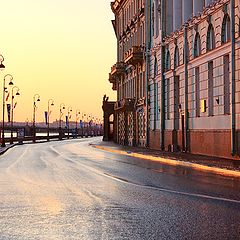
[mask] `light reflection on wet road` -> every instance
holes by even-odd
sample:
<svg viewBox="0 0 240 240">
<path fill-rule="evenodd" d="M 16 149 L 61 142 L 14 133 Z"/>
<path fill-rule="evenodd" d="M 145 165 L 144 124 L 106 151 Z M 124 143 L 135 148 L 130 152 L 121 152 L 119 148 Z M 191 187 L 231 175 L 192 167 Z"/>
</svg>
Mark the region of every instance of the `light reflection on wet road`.
<svg viewBox="0 0 240 240">
<path fill-rule="evenodd" d="M 18 146 L 10 150 L 0 158 L 0 240 L 15 239 L 19 240 L 38 239 L 50 240 L 54 239 L 87 239 L 91 240 L 100 239 L 218 239 L 240 239 L 240 189 L 239 182 L 228 181 L 224 179 L 203 175 L 186 175 L 176 174 L 172 169 L 167 170 L 160 165 L 133 158 L 106 152 L 94 148 L 88 144 L 100 139 L 86 139 Z"/>
</svg>

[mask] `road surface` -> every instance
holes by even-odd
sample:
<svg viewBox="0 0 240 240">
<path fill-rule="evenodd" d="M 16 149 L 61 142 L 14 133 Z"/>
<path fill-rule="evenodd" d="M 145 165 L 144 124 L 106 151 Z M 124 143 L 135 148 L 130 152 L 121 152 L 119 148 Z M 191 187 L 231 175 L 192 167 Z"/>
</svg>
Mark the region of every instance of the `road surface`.
<svg viewBox="0 0 240 240">
<path fill-rule="evenodd" d="M 78 240 L 137 239 L 142 240 L 157 239 L 240 239 L 240 182 L 198 174 L 192 175 L 182 171 L 162 171 L 160 165 L 133 158 L 102 151 L 92 147 L 91 144 L 99 142 L 101 138 L 63 141 L 55 141 L 44 143 L 16 146 L 0 157 L 0 240 L 27 240 L 31 239 L 58 240 L 74 239 Z"/>
</svg>

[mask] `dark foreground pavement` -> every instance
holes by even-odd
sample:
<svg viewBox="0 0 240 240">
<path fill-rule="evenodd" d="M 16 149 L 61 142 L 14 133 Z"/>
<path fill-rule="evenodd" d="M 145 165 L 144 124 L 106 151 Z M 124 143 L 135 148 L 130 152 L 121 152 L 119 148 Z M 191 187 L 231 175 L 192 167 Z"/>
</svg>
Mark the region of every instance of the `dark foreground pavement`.
<svg viewBox="0 0 240 240">
<path fill-rule="evenodd" d="M 193 239 L 202 240 L 217 239 L 240 239 L 240 185 L 238 180 L 199 172 L 189 171 L 181 167 L 168 167 L 156 161 L 149 161 L 131 156 L 101 150 L 93 147 L 101 143 L 100 139 L 83 139 L 16 146 L 0 156 L 0 240 L 79 240 L 109 240 L 155 240 L 174 239 L 178 240 Z"/>
</svg>

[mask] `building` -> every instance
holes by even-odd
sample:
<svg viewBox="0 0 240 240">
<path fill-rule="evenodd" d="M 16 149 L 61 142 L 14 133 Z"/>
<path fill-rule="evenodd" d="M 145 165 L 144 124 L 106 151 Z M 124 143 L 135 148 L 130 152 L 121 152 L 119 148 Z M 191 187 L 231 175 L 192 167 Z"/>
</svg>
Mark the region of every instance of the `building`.
<svg viewBox="0 0 240 240">
<path fill-rule="evenodd" d="M 134 146 L 146 146 L 146 95 L 145 64 L 145 58 L 144 54 L 145 44 L 145 2 L 142 0 L 116 0 L 110 4 L 116 19 L 112 21 L 117 40 L 117 62 L 112 67 L 109 76 L 109 80 L 113 85 L 113 90 L 117 90 L 117 100 L 114 107 L 116 128 L 114 132 L 116 133 L 115 140 L 120 144 Z"/>
<path fill-rule="evenodd" d="M 240 68 L 240 0 L 144 0 L 145 16 L 144 20 L 145 42 L 140 45 L 144 47 L 143 62 L 145 73 L 144 90 L 145 103 L 143 107 L 145 116 L 145 140 L 143 146 L 166 151 L 183 151 L 214 156 L 237 157 L 240 153 Z M 114 8 L 116 6 L 123 7 L 128 1 L 115 1 L 112 6 L 117 20 L 120 15 L 120 8 Z M 118 93 L 118 102 L 125 98 L 122 94 L 123 88 L 118 81 L 112 81 Z M 119 29 L 115 27 L 118 40 L 118 52 L 121 53 Z M 130 77 L 125 73 L 121 73 L 122 84 Z M 124 58 L 120 53 L 117 59 L 121 62 Z M 133 128 L 133 136 L 137 133 L 137 129 Z M 114 66 L 110 75 L 114 77 Z M 117 127 L 122 129 L 118 120 Z M 138 115 L 138 108 L 133 111 Z M 118 143 L 123 144 L 118 138 Z M 124 143 L 130 145 L 129 141 Z M 113 24 L 116 26 L 116 19 Z M 137 140 L 135 145 L 139 145 Z"/>
</svg>

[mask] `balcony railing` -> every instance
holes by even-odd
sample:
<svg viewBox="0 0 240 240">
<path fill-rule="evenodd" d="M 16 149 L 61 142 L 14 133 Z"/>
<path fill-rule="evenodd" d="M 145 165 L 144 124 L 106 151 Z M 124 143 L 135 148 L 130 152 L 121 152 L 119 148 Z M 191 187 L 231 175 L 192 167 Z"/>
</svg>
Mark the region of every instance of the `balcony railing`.
<svg viewBox="0 0 240 240">
<path fill-rule="evenodd" d="M 135 46 L 131 48 L 126 52 L 125 51 L 124 57 L 124 61 L 126 64 L 130 64 L 134 65 L 140 63 L 144 62 L 143 61 L 144 56 L 143 53 L 143 48 L 140 46 Z"/>
<path fill-rule="evenodd" d="M 125 74 L 125 70 L 126 68 L 124 63 L 122 62 L 118 62 L 111 67 L 111 72 L 109 74 L 109 82 L 113 84 L 112 88 L 113 90 L 117 90 L 117 82 L 121 75 Z"/>
<path fill-rule="evenodd" d="M 111 67 L 111 75 L 118 75 L 123 74 L 125 73 L 126 67 L 124 63 L 122 62 L 118 62 Z"/>
<path fill-rule="evenodd" d="M 109 81 L 112 85 L 112 88 L 114 91 L 117 90 L 117 78 L 113 75 L 110 73 L 109 74 Z"/>
<path fill-rule="evenodd" d="M 135 103 L 135 99 L 129 98 L 125 98 L 123 99 L 122 99 L 116 102 L 114 108 L 114 110 L 125 110 L 132 111 L 134 108 Z"/>
</svg>

